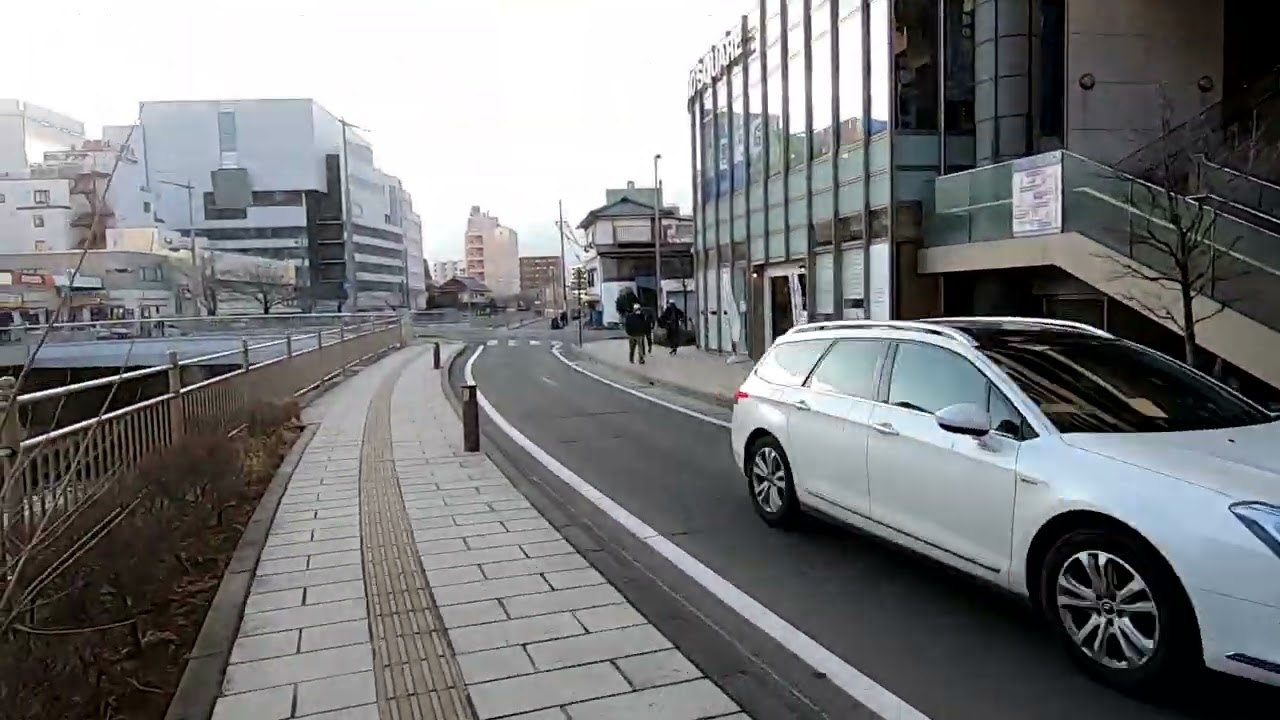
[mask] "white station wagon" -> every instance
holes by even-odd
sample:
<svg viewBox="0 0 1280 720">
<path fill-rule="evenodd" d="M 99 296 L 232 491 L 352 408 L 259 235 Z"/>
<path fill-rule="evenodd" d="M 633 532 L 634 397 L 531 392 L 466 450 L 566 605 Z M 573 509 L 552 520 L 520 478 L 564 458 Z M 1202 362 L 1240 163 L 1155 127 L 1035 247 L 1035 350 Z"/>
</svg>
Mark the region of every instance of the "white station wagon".
<svg viewBox="0 0 1280 720">
<path fill-rule="evenodd" d="M 1090 673 L 1113 686 L 1137 690 L 1199 665 L 1280 686 L 1280 418 L 1183 364 L 1088 326 L 1069 322 L 1015 318 L 957 318 L 915 322 L 836 321 L 798 326 L 777 340 L 737 392 L 732 425 L 733 451 L 758 514 L 771 526 L 787 526 L 805 512 L 815 512 L 885 538 L 1028 598 L 1054 626 L 1071 655 Z"/>
</svg>

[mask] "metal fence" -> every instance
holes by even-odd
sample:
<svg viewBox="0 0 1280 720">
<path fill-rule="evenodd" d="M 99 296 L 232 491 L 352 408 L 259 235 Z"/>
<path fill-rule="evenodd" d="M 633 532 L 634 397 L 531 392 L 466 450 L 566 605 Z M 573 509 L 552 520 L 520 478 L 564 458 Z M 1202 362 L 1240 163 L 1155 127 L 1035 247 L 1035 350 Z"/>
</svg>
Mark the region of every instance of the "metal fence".
<svg viewBox="0 0 1280 720">
<path fill-rule="evenodd" d="M 253 408 L 264 403 L 281 402 L 302 395 L 357 364 L 408 342 L 407 319 L 383 315 L 330 318 L 330 327 L 302 333 L 287 327 L 272 328 L 285 337 L 255 345 L 246 337 L 237 350 L 180 361 L 172 350 L 167 364 L 135 370 L 72 385 L 15 396 L 15 380 L 11 377 L 0 378 L 0 416 L 8 419 L 0 428 L 0 468 L 4 482 L 0 498 L 0 561 L 7 561 L 11 530 L 18 524 L 37 525 L 47 518 L 56 522 L 70 509 L 108 489 L 113 479 L 135 467 L 145 457 L 172 447 L 188 434 L 235 431 L 246 423 Z M 21 426 L 19 409 L 39 403 L 68 403 L 78 394 L 118 387 L 122 382 L 167 376 L 167 390 L 155 397 L 29 437 Z M 231 372 L 183 386 L 183 369 L 221 358 L 239 367 Z M 274 347 L 276 356 L 257 363 L 251 361 L 252 352 Z"/>
</svg>

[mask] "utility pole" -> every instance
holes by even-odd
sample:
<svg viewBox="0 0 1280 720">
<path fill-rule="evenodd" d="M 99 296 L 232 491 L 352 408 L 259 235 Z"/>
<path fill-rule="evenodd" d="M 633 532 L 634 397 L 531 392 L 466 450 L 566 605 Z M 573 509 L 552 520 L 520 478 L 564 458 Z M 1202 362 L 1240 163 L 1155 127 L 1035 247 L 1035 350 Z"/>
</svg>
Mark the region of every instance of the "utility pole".
<svg viewBox="0 0 1280 720">
<path fill-rule="evenodd" d="M 662 309 L 662 271 L 661 240 L 662 236 L 661 217 L 661 186 L 659 176 L 659 162 L 661 158 L 661 154 L 655 154 L 653 159 L 654 173 L 654 241 L 655 263 L 655 312 L 660 313 Z"/>
<path fill-rule="evenodd" d="M 357 298 L 357 283 L 352 222 L 352 202 L 350 184 L 350 169 L 348 157 L 348 128 L 364 129 L 347 121 L 343 118 L 337 118 L 342 127 L 342 159 L 343 181 L 342 187 L 344 204 L 343 215 L 345 281 L 346 299 L 344 303 L 344 311 L 355 312 L 358 307 Z"/>
<path fill-rule="evenodd" d="M 562 308 L 568 320 L 568 308 L 569 308 L 567 291 L 568 285 L 568 272 L 566 256 L 564 219 L 563 214 L 563 202 L 561 199 L 558 203 L 558 222 L 557 226 L 560 238 L 561 269 L 562 289 Z"/>
<path fill-rule="evenodd" d="M 200 270 L 195 240 L 194 227 L 193 194 L 194 186 L 190 181 L 183 183 L 161 179 L 159 183 L 185 189 L 187 191 L 188 239 L 196 288 L 199 292 L 200 300 L 196 301 L 197 309 L 204 298 L 204 279 L 200 274 Z M 196 294 L 193 293 L 193 300 Z"/>
</svg>

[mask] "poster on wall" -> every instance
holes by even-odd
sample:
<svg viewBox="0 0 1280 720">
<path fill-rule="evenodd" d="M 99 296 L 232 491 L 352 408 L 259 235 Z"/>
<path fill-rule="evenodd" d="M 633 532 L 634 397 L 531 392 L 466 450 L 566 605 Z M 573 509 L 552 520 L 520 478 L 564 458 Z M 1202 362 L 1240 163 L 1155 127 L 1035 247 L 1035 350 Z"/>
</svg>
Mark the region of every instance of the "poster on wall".
<svg viewBox="0 0 1280 720">
<path fill-rule="evenodd" d="M 869 254 L 870 270 L 870 293 L 869 314 L 871 320 L 892 320 L 890 303 L 891 281 L 889 247 L 889 243 L 882 242 L 871 245 Z"/>
<path fill-rule="evenodd" d="M 731 269 L 727 266 L 723 266 L 720 271 L 721 275 L 720 280 L 721 292 L 720 305 L 721 311 L 727 320 L 726 335 L 725 339 L 729 344 L 729 348 L 720 348 L 736 352 L 741 340 L 740 336 L 741 330 L 741 318 L 734 298 L 731 280 Z"/>
<path fill-rule="evenodd" d="M 1018 237 L 1062 232 L 1062 180 L 1061 153 L 1057 151 L 1013 161 L 1012 184 L 1012 235 Z"/>
<path fill-rule="evenodd" d="M 803 271 L 791 271 L 788 275 L 789 286 L 794 325 L 800 325 L 808 322 L 808 313 L 805 304 L 805 295 L 804 290 L 801 284 L 801 279 L 804 275 Z"/>
</svg>

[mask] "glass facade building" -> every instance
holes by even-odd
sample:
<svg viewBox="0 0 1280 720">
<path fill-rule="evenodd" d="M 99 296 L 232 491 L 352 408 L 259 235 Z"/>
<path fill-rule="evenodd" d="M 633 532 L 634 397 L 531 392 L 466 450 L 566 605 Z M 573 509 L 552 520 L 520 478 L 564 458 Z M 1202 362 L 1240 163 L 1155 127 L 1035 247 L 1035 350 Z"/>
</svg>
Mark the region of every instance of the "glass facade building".
<svg viewBox="0 0 1280 720">
<path fill-rule="evenodd" d="M 798 322 L 821 319 L 913 317 L 931 311 L 937 292 L 917 287 L 915 273 L 898 271 L 913 262 L 935 176 L 974 167 L 974 6 L 980 0 L 761 0 L 696 66 L 689 77 L 689 121 L 695 208 L 695 271 L 700 299 L 699 338 L 704 349 L 760 355 L 774 338 Z"/>
</svg>

